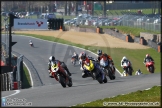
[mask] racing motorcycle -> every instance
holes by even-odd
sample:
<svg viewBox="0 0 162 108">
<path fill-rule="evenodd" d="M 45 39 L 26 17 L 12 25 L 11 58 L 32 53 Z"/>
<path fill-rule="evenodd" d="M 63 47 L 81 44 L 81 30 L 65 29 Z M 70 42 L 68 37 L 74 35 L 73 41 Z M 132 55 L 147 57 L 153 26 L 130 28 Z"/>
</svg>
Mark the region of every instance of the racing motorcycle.
<svg viewBox="0 0 162 108">
<path fill-rule="evenodd" d="M 150 73 L 154 73 L 154 61 L 148 60 L 146 62 L 146 67 L 148 67 Z"/>
<path fill-rule="evenodd" d="M 34 47 L 33 43 L 31 42 L 29 42 L 30 46 L 33 47 Z"/>
<path fill-rule="evenodd" d="M 85 71 L 87 75 L 88 73 L 91 77 L 92 75 L 92 78 L 96 79 L 100 84 L 104 82 L 105 83 L 107 83 L 107 79 L 105 75 L 104 80 L 102 80 L 102 72 L 98 69 L 99 67 L 99 65 L 91 60 L 87 61 L 83 66 L 84 70 L 85 69 L 84 73 Z"/>
<path fill-rule="evenodd" d="M 110 79 L 110 80 L 114 80 L 115 78 L 115 72 L 113 72 L 112 68 L 114 68 L 112 64 L 106 59 L 104 61 L 103 57 L 100 61 L 100 65 L 105 73 Z"/>
<path fill-rule="evenodd" d="M 64 87 L 65 89 L 66 85 L 70 87 L 72 86 L 72 79 L 67 73 L 68 77 L 68 80 L 66 80 L 66 76 L 61 72 L 60 73 L 59 65 L 60 67 L 60 63 L 56 61 L 55 63 L 52 63 L 51 68 L 51 76 L 54 77 L 58 82 L 59 80 L 59 82 L 62 86 L 63 87 Z M 64 70 L 65 72 L 67 71 L 65 70 Z"/>
<path fill-rule="evenodd" d="M 132 71 L 130 65 L 131 65 L 129 61 L 128 62 L 124 62 L 123 65 L 124 69 L 123 76 L 132 76 Z"/>
<path fill-rule="evenodd" d="M 71 62 L 74 66 L 76 63 L 76 58 L 74 57 L 71 58 Z"/>
</svg>

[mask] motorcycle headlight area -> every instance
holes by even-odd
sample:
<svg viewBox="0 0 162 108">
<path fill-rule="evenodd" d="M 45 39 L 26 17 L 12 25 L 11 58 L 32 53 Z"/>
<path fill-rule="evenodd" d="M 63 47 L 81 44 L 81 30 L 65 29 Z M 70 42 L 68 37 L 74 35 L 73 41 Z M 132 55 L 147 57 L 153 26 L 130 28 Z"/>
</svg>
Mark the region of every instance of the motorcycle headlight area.
<svg viewBox="0 0 162 108">
<path fill-rule="evenodd" d="M 102 59 L 100 62 L 100 65 L 105 67 L 106 65 L 107 67 L 108 63 L 103 61 Z"/>
<path fill-rule="evenodd" d="M 54 72 L 57 72 L 59 68 L 58 67 L 56 68 L 52 68 L 53 73 Z"/>
</svg>

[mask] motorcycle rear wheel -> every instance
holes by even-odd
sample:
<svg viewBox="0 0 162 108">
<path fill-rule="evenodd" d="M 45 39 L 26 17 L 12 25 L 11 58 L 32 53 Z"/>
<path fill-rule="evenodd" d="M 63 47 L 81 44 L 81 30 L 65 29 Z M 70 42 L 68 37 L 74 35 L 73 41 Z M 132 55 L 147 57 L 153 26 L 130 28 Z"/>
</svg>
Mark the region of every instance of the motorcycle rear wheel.
<svg viewBox="0 0 162 108">
<path fill-rule="evenodd" d="M 68 87 L 72 87 L 72 78 L 70 76 L 69 79 Z"/>
</svg>

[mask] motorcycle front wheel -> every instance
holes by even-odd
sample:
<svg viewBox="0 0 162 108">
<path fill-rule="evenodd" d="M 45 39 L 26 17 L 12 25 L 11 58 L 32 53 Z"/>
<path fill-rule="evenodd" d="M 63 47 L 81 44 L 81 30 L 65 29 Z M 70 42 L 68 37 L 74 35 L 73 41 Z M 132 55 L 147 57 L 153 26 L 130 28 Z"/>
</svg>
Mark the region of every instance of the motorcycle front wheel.
<svg viewBox="0 0 162 108">
<path fill-rule="evenodd" d="M 66 79 L 62 76 L 61 75 L 57 78 L 59 78 L 59 81 L 63 88 L 67 87 L 66 86 Z"/>
</svg>

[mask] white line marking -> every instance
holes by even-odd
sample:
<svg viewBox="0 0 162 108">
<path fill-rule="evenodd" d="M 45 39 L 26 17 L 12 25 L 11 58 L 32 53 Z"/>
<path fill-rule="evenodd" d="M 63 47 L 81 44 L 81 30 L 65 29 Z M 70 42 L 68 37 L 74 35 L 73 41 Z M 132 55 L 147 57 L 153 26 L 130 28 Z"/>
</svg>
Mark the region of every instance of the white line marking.
<svg viewBox="0 0 162 108">
<path fill-rule="evenodd" d="M 147 90 L 152 89 L 150 88 L 146 88 L 148 89 L 144 89 Z"/>
<path fill-rule="evenodd" d="M 28 70 L 31 82 L 31 86 L 32 86 L 31 88 L 33 88 L 33 80 L 32 77 L 30 70 L 26 64 L 27 63 L 23 62 L 27 69 Z"/>
<path fill-rule="evenodd" d="M 66 44 L 55 42 L 50 41 L 37 38 L 31 36 L 23 35 L 15 35 L 18 36 L 23 36 L 37 39 L 49 42 L 54 43 L 61 44 L 67 46 L 71 46 Z M 73 46 L 73 47 L 84 50 L 88 51 L 92 53 L 97 56 L 97 54 L 88 50 L 75 46 Z M 122 76 L 122 74 L 116 67 L 116 71 Z"/>
<path fill-rule="evenodd" d="M 10 95 L 2 97 L 2 98 L 6 98 L 17 94 L 20 93 L 20 90 L 13 90 L 16 91 L 16 92 Z"/>
</svg>

